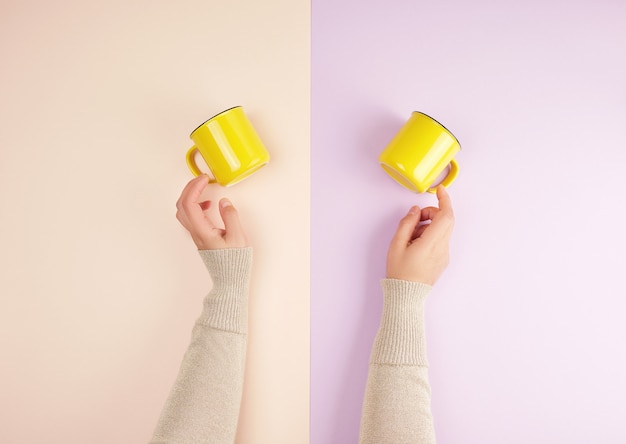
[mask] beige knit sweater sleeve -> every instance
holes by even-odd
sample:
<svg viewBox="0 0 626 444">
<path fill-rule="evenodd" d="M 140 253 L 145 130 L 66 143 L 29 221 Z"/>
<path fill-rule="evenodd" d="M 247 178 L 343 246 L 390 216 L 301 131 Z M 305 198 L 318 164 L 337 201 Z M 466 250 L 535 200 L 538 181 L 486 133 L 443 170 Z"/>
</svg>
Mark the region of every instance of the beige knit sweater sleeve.
<svg viewBox="0 0 626 444">
<path fill-rule="evenodd" d="M 405 443 L 434 444 L 435 440 L 433 421 L 431 410 L 431 398 L 426 353 L 424 322 L 424 300 L 432 288 L 424 284 L 400 280 L 386 279 L 382 281 L 384 301 L 381 324 L 373 345 L 362 412 L 360 438 L 360 444 L 396 444 Z"/>
<path fill-rule="evenodd" d="M 217 250 L 203 250 L 199 252 L 213 280 L 213 288 L 204 300 L 203 310 L 193 329 L 190 344 L 183 358 L 179 373 L 162 412 L 152 439 L 151 443 L 185 444 L 192 443 L 232 444 L 235 439 L 242 392 L 246 346 L 247 322 L 247 297 L 252 259 L 252 248 L 236 248 Z"/>
</svg>

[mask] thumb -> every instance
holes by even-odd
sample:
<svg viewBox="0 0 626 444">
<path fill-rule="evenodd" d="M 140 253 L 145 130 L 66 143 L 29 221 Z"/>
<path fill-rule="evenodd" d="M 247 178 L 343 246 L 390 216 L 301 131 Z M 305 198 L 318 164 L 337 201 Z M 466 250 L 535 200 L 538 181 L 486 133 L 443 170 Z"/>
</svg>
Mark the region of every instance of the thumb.
<svg viewBox="0 0 626 444">
<path fill-rule="evenodd" d="M 406 216 L 402 218 L 392 240 L 392 244 L 397 245 L 404 247 L 411 241 L 411 238 L 416 227 L 420 220 L 421 211 L 419 207 L 413 205 Z"/>
<path fill-rule="evenodd" d="M 239 218 L 237 210 L 228 199 L 224 198 L 220 200 L 219 206 L 220 214 L 225 226 L 225 237 L 233 239 L 246 239 Z"/>
</svg>

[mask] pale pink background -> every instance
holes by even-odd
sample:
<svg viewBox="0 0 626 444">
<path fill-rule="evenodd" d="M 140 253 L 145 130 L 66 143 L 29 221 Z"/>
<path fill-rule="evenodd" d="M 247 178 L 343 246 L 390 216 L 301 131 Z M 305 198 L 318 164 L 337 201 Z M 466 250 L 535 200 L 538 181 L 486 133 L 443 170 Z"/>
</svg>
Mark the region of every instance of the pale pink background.
<svg viewBox="0 0 626 444">
<path fill-rule="evenodd" d="M 312 444 L 356 443 L 369 351 L 378 323 L 381 305 L 379 279 L 383 277 L 387 244 L 399 220 L 413 203 L 424 206 L 436 202 L 431 195 L 414 195 L 391 180 L 376 163 L 377 155 L 414 109 L 427 112 L 447 125 L 461 141 L 461 175 L 450 189 L 458 220 L 452 244 L 452 263 L 427 301 L 427 333 L 436 430 L 439 444 L 618 443 L 626 442 L 625 268 L 626 234 L 624 223 L 626 144 L 626 3 L 615 1 L 443 2 L 317 0 L 313 2 L 312 67 L 312 169 L 311 416 Z"/>
<path fill-rule="evenodd" d="M 248 364 L 238 442 L 243 443 L 289 444 L 309 441 L 309 240 L 310 10 L 308 1 L 276 0 L 196 1 L 78 0 L 0 2 L 0 291 L 0 443 L 112 444 L 148 442 L 176 374 L 210 281 L 191 240 L 175 218 L 175 202 L 184 184 L 192 177 L 184 162 L 190 131 L 213 114 L 235 105 L 243 105 L 273 157 L 269 165 L 236 187 L 209 192 L 207 197 L 229 196 L 237 206 L 255 250 L 250 313 Z"/>
</svg>

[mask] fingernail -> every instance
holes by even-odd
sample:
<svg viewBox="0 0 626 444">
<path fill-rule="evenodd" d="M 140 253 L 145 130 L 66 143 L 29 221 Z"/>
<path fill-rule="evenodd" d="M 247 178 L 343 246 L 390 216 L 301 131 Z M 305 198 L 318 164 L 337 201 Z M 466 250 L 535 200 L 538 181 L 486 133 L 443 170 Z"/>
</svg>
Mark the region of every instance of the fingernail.
<svg viewBox="0 0 626 444">
<path fill-rule="evenodd" d="M 222 199 L 220 202 L 221 207 L 224 208 L 232 206 L 232 203 L 227 199 Z"/>
<path fill-rule="evenodd" d="M 414 206 L 410 208 L 409 213 L 409 214 L 413 215 L 418 213 L 419 212 L 419 208 L 416 206 Z"/>
</svg>

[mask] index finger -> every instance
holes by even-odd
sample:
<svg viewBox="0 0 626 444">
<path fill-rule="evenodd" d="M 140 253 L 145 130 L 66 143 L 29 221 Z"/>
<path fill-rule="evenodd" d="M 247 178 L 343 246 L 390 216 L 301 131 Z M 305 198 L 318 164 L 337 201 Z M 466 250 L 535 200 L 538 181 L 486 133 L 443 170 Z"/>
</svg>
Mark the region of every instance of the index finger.
<svg viewBox="0 0 626 444">
<path fill-rule="evenodd" d="M 201 194 L 208 184 L 208 180 L 206 175 L 202 175 L 195 178 L 188 182 L 181 193 L 179 200 L 179 204 L 187 204 L 191 202 L 199 203 L 199 199 Z"/>
<path fill-rule="evenodd" d="M 437 196 L 439 203 L 439 209 L 445 213 L 452 215 L 453 214 L 452 203 L 449 195 L 444 185 L 439 185 L 437 188 Z"/>
<path fill-rule="evenodd" d="M 454 224 L 454 216 L 450 197 L 444 187 L 440 185 L 437 189 L 437 194 L 439 201 L 439 208 L 428 207 L 423 210 L 422 220 L 426 220 L 431 219 L 431 223 L 425 228 L 421 237 L 424 239 L 440 239 L 450 235 Z"/>
<path fill-rule="evenodd" d="M 194 228 L 200 228 L 203 223 L 210 222 L 205 216 L 201 203 L 201 197 L 202 193 L 209 183 L 206 175 L 202 175 L 190 181 L 185 187 L 182 192 L 178 202 L 178 206 L 183 211 L 189 222 Z"/>
</svg>

